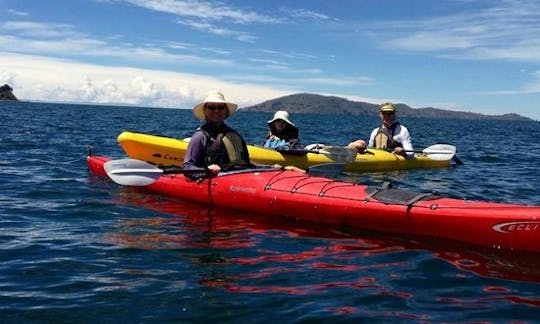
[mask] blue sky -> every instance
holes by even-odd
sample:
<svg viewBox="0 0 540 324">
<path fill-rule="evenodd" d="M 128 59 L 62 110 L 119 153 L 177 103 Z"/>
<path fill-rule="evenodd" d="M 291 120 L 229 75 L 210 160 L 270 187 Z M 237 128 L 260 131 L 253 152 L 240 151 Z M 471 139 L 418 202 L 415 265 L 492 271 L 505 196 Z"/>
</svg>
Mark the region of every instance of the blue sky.
<svg viewBox="0 0 540 324">
<path fill-rule="evenodd" d="M 136 105 L 190 109 L 209 90 L 217 89 L 242 107 L 289 94 L 303 92 L 340 96 L 352 100 L 379 103 L 388 101 L 405 103 L 416 108 L 432 106 L 447 109 L 492 114 L 517 113 L 540 121 L 540 0 L 331 0 L 260 1 L 88 0 L 0 0 L 0 83 L 10 83 L 19 99 L 34 101 L 70 102 Z"/>
</svg>

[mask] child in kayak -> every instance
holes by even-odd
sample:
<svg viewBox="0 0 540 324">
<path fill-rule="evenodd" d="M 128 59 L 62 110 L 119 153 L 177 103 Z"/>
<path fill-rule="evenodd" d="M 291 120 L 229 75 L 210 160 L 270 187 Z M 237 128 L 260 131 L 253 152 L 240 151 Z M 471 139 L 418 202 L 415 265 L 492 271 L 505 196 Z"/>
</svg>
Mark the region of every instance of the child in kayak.
<svg viewBox="0 0 540 324">
<path fill-rule="evenodd" d="M 270 148 L 278 150 L 302 150 L 305 148 L 300 144 L 299 137 L 299 131 L 295 124 L 290 120 L 288 111 L 280 110 L 274 114 L 272 119 L 267 122 L 269 130 L 264 146 L 266 148 Z"/>
</svg>

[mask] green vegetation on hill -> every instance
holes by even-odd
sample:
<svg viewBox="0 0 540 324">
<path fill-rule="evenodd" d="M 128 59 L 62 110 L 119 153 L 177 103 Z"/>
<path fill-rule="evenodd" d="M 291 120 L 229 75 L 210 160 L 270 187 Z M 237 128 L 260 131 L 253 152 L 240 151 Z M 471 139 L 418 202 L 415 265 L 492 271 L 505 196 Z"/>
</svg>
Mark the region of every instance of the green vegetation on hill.
<svg viewBox="0 0 540 324">
<path fill-rule="evenodd" d="M 338 97 L 304 93 L 299 93 L 278 98 L 266 101 L 259 104 L 242 108 L 246 111 L 273 112 L 280 110 L 286 110 L 291 113 L 335 114 L 343 114 L 361 116 L 377 116 L 379 113 L 379 104 L 363 102 L 357 102 Z M 482 119 L 505 120 L 531 120 L 531 119 L 512 113 L 501 115 L 488 115 L 470 112 L 453 111 L 430 107 L 422 108 L 412 108 L 405 104 L 397 103 L 393 105 L 395 106 L 400 117 L 411 117 L 461 119 Z"/>
</svg>

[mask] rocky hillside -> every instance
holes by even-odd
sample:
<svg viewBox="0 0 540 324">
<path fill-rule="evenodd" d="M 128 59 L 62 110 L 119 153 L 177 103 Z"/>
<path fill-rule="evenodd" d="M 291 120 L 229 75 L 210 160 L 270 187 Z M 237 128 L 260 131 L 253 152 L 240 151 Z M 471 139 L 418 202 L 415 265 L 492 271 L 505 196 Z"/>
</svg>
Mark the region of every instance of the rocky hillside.
<svg viewBox="0 0 540 324">
<path fill-rule="evenodd" d="M 13 90 L 8 84 L 4 84 L 4 85 L 0 87 L 0 100 L 5 100 L 16 101 L 18 100 L 14 94 L 13 95 Z"/>
<path fill-rule="evenodd" d="M 332 96 L 326 96 L 304 93 L 299 93 L 266 101 L 259 104 L 242 108 L 243 110 L 247 111 L 274 112 L 278 110 L 286 110 L 291 113 L 337 114 L 357 115 L 366 115 L 377 116 L 379 113 L 379 104 L 350 101 L 343 98 Z M 506 120 L 531 120 L 531 119 L 512 113 L 501 115 L 488 115 L 470 112 L 453 111 L 430 107 L 422 108 L 412 108 L 405 104 L 398 103 L 394 104 L 400 117 L 411 117 L 461 119 L 483 119 Z"/>
</svg>

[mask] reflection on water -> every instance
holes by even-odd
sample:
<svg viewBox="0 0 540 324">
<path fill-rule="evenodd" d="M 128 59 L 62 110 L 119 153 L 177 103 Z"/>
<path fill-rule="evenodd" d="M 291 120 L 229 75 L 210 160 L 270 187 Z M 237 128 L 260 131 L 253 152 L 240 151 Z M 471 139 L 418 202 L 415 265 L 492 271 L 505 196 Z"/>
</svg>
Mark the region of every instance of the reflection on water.
<svg viewBox="0 0 540 324">
<path fill-rule="evenodd" d="M 470 281 L 476 276 L 534 282 L 540 282 L 540 260 L 532 256 L 511 254 L 485 248 L 477 248 L 458 243 L 360 232 L 348 229 L 313 226 L 295 221 L 208 207 L 183 201 L 174 200 L 132 189 L 123 189 L 119 197 L 123 204 L 132 205 L 172 215 L 149 218 L 120 218 L 105 239 L 110 243 L 126 248 L 179 251 L 179 258 L 197 267 L 198 283 L 209 288 L 235 293 L 256 294 L 283 294 L 293 296 L 319 295 L 332 294 L 334 299 L 343 294 L 358 294 L 364 298 L 376 299 L 376 303 L 406 304 L 419 299 L 427 303 L 444 303 L 446 307 L 468 308 L 475 305 L 504 301 L 540 306 L 540 299 L 529 296 L 517 296 L 511 290 L 493 285 L 485 285 L 479 277 L 466 286 L 464 280 Z M 360 306 L 348 308 L 328 306 L 327 311 L 338 313 L 356 312 Z M 469 298 L 456 296 L 466 296 L 469 289 L 474 289 L 474 297 Z M 433 280 L 437 280 L 437 290 L 431 289 Z M 414 318 L 420 315 L 407 314 L 402 316 Z"/>
</svg>

